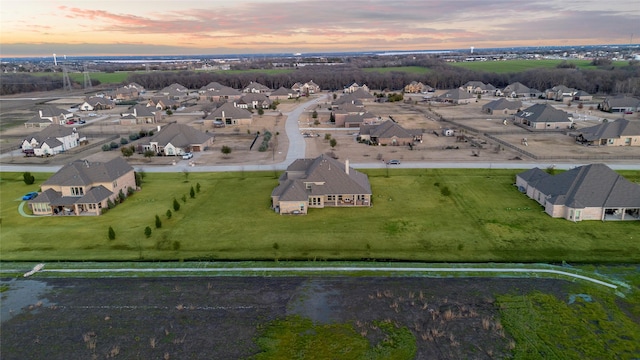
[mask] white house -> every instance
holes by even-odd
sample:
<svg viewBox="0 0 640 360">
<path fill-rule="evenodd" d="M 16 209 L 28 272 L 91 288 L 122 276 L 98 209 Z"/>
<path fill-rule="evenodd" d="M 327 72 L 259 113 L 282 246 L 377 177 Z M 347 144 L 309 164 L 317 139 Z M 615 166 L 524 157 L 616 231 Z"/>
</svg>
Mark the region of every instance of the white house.
<svg viewBox="0 0 640 360">
<path fill-rule="evenodd" d="M 79 133 L 74 129 L 55 124 L 52 124 L 41 131 L 24 139 L 21 145 L 22 151 L 28 155 L 42 156 L 55 155 L 78 146 L 80 142 Z"/>
</svg>

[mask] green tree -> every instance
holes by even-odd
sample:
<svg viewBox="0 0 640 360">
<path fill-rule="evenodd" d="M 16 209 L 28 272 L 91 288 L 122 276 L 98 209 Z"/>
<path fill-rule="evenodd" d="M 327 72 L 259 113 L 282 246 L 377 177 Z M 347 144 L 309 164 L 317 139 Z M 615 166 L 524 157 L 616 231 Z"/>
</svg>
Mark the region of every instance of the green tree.
<svg viewBox="0 0 640 360">
<path fill-rule="evenodd" d="M 120 203 L 122 203 L 126 198 L 126 197 L 122 189 L 121 188 L 118 194 L 118 198 Z"/>
<path fill-rule="evenodd" d="M 264 116 L 264 109 L 262 108 L 258 108 L 258 115 L 262 116 L 263 114 Z"/>
<path fill-rule="evenodd" d="M 148 238 L 150 237 L 152 233 L 152 229 L 148 226 L 147 226 L 144 231 L 145 236 Z"/>
<path fill-rule="evenodd" d="M 327 133 L 326 133 L 324 137 L 324 140 L 328 140 L 327 141 L 331 139 L 331 134 Z"/>
<path fill-rule="evenodd" d="M 151 158 L 152 157 L 156 155 L 154 151 L 150 149 L 149 150 L 145 150 L 143 154 L 144 157 L 150 160 Z"/>
<path fill-rule="evenodd" d="M 162 223 L 160 217 L 157 215 L 155 215 L 155 226 L 156 228 L 160 228 L 162 227 Z"/>
<path fill-rule="evenodd" d="M 335 148 L 335 147 L 337 144 L 337 140 L 335 138 L 331 138 L 329 143 L 330 143 L 331 148 Z"/>
<path fill-rule="evenodd" d="M 23 175 L 23 180 L 26 185 L 32 185 L 35 181 L 35 177 L 29 172 L 24 172 Z"/>
<path fill-rule="evenodd" d="M 181 198 L 184 203 L 186 203 L 187 200 L 187 196 L 185 195 L 183 195 L 182 198 Z"/>
<path fill-rule="evenodd" d="M 227 146 L 228 145 L 223 145 L 221 149 L 222 154 L 227 155 L 231 153 L 232 151 L 231 147 Z"/>
<path fill-rule="evenodd" d="M 190 196 L 191 198 L 195 198 L 195 190 L 193 186 L 191 186 L 190 191 Z"/>
<path fill-rule="evenodd" d="M 315 109 L 312 113 L 312 117 L 313 119 L 317 119 L 318 117 L 318 113 Z"/>
<path fill-rule="evenodd" d="M 108 232 L 108 236 L 109 240 L 114 240 L 116 238 L 116 234 L 112 226 L 109 226 Z"/>
<path fill-rule="evenodd" d="M 179 211 L 180 207 L 180 204 L 174 197 L 173 202 L 173 207 L 174 211 Z"/>
<path fill-rule="evenodd" d="M 168 209 L 166 213 L 166 215 L 167 219 L 171 219 L 172 215 L 172 213 L 170 209 Z"/>
<path fill-rule="evenodd" d="M 131 150 L 131 147 L 122 147 L 121 150 L 122 155 L 127 158 L 133 155 L 134 152 L 132 148 Z"/>
<path fill-rule="evenodd" d="M 335 115 L 332 111 L 330 114 L 330 119 L 329 119 L 331 123 L 335 123 Z"/>
<path fill-rule="evenodd" d="M 126 138 L 122 137 L 120 140 L 120 144 L 123 145 L 124 145 L 128 144 L 128 140 Z"/>
<path fill-rule="evenodd" d="M 199 193 L 201 189 L 201 186 L 199 182 L 196 184 L 196 192 Z"/>
</svg>

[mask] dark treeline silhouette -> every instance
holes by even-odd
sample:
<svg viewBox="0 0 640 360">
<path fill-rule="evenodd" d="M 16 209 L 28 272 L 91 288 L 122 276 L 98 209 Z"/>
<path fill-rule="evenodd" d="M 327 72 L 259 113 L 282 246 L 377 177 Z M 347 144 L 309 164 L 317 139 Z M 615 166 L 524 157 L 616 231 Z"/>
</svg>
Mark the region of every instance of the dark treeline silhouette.
<svg viewBox="0 0 640 360">
<path fill-rule="evenodd" d="M 2 74 L 0 78 L 0 95 L 7 95 L 27 92 L 44 91 L 59 89 L 63 87 L 62 77 L 58 76 L 35 76 L 24 73 L 16 73 L 14 74 Z"/>
<path fill-rule="evenodd" d="M 242 89 L 253 81 L 274 89 L 281 87 L 289 88 L 297 82 L 304 83 L 312 80 L 324 90 L 339 91 L 353 83 L 364 84 L 373 90 L 401 91 L 405 86 L 413 81 L 418 81 L 438 89 L 450 89 L 459 87 L 469 81 L 480 81 L 491 84 L 498 88 L 503 88 L 514 82 L 519 82 L 531 88 L 543 91 L 557 85 L 563 85 L 596 95 L 621 94 L 640 95 L 640 64 L 636 61 L 631 61 L 628 66 L 615 67 L 608 61 L 594 61 L 595 69 L 581 69 L 562 63 L 555 68 L 550 69 L 540 68 L 522 72 L 508 73 L 501 73 L 474 71 L 449 65 L 441 59 L 429 57 L 356 57 L 341 59 L 333 59 L 332 65 L 311 65 L 295 67 L 289 72 L 281 73 L 272 73 L 273 61 L 262 61 L 242 63 L 253 71 L 241 72 L 157 71 L 131 74 L 125 83 L 136 82 L 151 90 L 158 90 L 174 83 L 178 83 L 190 89 L 198 89 L 214 81 L 236 89 Z M 62 88 L 62 78 L 54 76 L 35 76 L 23 73 L 2 74 L 0 80 L 0 95 L 5 95 L 26 92 L 54 90 Z M 396 71 L 392 69 L 400 66 L 413 66 L 428 69 L 422 73 Z M 387 68 L 391 71 L 379 71 L 371 68 Z M 296 64 L 292 60 L 291 64 L 285 64 L 292 67 Z M 74 87 L 79 88 L 80 84 L 73 83 Z"/>
<path fill-rule="evenodd" d="M 365 84 L 371 89 L 378 90 L 401 91 L 403 87 L 413 81 L 418 81 L 438 89 L 450 89 L 459 87 L 469 81 L 480 81 L 491 84 L 498 88 L 503 88 L 514 82 L 519 82 L 531 88 L 543 91 L 557 85 L 563 85 L 593 94 L 623 94 L 640 95 L 640 66 L 634 63 L 630 66 L 592 69 L 582 69 L 562 67 L 550 69 L 535 69 L 523 72 L 498 74 L 499 73 L 473 71 L 449 65 L 443 62 L 431 60 L 423 61 L 405 62 L 400 66 L 417 66 L 428 67 L 429 71 L 421 74 L 390 70 L 386 72 L 367 69 L 371 67 L 385 67 L 375 63 L 359 64 L 315 66 L 307 66 L 293 70 L 288 73 L 273 74 L 257 72 L 235 73 L 231 74 L 222 72 L 154 72 L 142 74 L 133 74 L 128 78 L 128 82 L 136 82 L 152 90 L 160 89 L 173 83 L 178 83 L 190 89 L 198 89 L 213 81 L 238 89 L 244 88 L 251 82 L 257 82 L 275 90 L 281 86 L 289 88 L 297 82 L 303 83 L 312 80 L 324 90 L 339 91 L 355 82 L 361 85 Z"/>
</svg>

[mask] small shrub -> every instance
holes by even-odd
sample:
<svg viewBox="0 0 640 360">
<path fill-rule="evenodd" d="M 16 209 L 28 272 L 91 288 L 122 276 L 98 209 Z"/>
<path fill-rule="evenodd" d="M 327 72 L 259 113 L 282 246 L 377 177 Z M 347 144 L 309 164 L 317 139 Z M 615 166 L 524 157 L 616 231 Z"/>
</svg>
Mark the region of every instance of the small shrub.
<svg viewBox="0 0 640 360">
<path fill-rule="evenodd" d="M 125 202 L 123 201 L 127 198 L 126 197 L 122 189 L 121 188 L 118 194 L 118 198 L 120 203 Z"/>
<path fill-rule="evenodd" d="M 120 144 L 123 145 L 129 144 L 128 143 L 129 141 L 125 138 L 123 136 L 120 140 Z"/>
<path fill-rule="evenodd" d="M 190 191 L 190 196 L 191 198 L 195 198 L 195 191 L 193 186 L 191 186 Z"/>
<path fill-rule="evenodd" d="M 132 194 L 136 191 L 132 188 L 130 187 L 127 187 L 127 196 L 129 196 L 134 195 Z"/>
<path fill-rule="evenodd" d="M 446 186 L 445 186 L 441 188 L 441 194 L 444 196 L 450 196 L 451 192 L 449 188 Z"/>
<path fill-rule="evenodd" d="M 150 237 L 152 233 L 152 229 L 148 226 L 146 227 L 145 228 L 144 233 L 147 238 L 149 238 Z"/>
<path fill-rule="evenodd" d="M 113 226 L 109 226 L 108 232 L 108 236 L 109 240 L 115 240 L 116 236 L 114 229 L 111 227 Z"/>
<path fill-rule="evenodd" d="M 131 133 L 133 134 L 129 134 L 129 140 L 134 141 L 140 138 L 140 135 L 136 133 Z"/>
<path fill-rule="evenodd" d="M 115 203 L 110 199 L 108 199 L 107 204 L 107 208 L 109 209 L 113 209 L 115 207 Z"/>
<path fill-rule="evenodd" d="M 155 215 L 155 226 L 156 228 L 160 228 L 162 227 L 162 223 L 160 217 L 157 215 Z"/>
<path fill-rule="evenodd" d="M 225 155 L 227 155 L 231 153 L 232 151 L 231 147 L 227 146 L 228 145 L 223 145 L 221 149 L 221 152 Z"/>
<path fill-rule="evenodd" d="M 119 147 L 119 145 L 115 142 L 111 142 L 109 145 L 111 149 L 115 149 Z"/>
<path fill-rule="evenodd" d="M 172 213 L 170 209 L 168 209 L 166 213 L 166 215 L 167 219 L 171 219 L 172 215 Z"/>
<path fill-rule="evenodd" d="M 331 147 L 334 148 L 335 148 L 335 147 L 337 144 L 337 140 L 335 138 L 331 138 L 329 142 Z"/>
<path fill-rule="evenodd" d="M 183 195 L 182 198 L 181 198 L 184 203 L 186 203 L 187 199 L 186 195 Z"/>
<path fill-rule="evenodd" d="M 35 181 L 35 177 L 29 172 L 24 172 L 23 175 L 23 180 L 26 185 L 32 185 Z"/>
<path fill-rule="evenodd" d="M 179 211 L 180 207 L 180 204 L 174 197 L 173 202 L 173 207 L 174 211 Z"/>
<path fill-rule="evenodd" d="M 196 186 L 196 192 L 199 193 L 201 188 L 201 187 L 200 183 L 197 183 Z"/>
<path fill-rule="evenodd" d="M 101 147 L 102 151 L 110 151 L 111 149 L 110 145 L 109 144 L 105 144 Z"/>
</svg>

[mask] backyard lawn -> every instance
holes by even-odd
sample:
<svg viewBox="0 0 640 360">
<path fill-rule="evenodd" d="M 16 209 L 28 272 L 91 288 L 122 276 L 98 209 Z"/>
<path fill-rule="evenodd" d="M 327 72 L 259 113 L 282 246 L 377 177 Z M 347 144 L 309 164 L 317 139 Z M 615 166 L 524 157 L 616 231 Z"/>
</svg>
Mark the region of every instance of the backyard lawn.
<svg viewBox="0 0 640 360">
<path fill-rule="evenodd" d="M 25 186 L 21 173 L 0 173 L 1 234 L 0 249 L 3 260 L 35 261 L 68 260 L 221 260 L 296 259 L 301 260 L 360 259 L 473 262 L 477 261 L 514 262 L 540 261 L 603 262 L 639 262 L 638 222 L 608 222 L 588 221 L 576 223 L 548 217 L 536 203 L 513 187 L 515 170 L 424 169 L 420 170 L 390 170 L 368 170 L 373 190 L 373 208 L 311 209 L 307 216 L 279 216 L 270 209 L 270 193 L 277 184 L 275 172 L 210 173 L 150 173 L 145 176 L 142 190 L 99 217 L 23 217 L 17 212 L 23 194 L 39 189 L 37 185 Z M 625 172 L 625 176 L 634 182 L 640 180 L 640 172 Z M 36 184 L 42 183 L 50 174 L 36 173 Z M 190 189 L 198 184 L 201 190 L 191 199 Z M 117 237 L 109 241 L 108 230 L 111 225 Z M 155 215 L 161 219 L 161 228 L 155 226 Z M 174 198 L 181 206 L 177 212 L 173 207 Z M 144 234 L 147 226 L 152 230 L 149 238 Z M 167 219 L 167 210 L 171 210 L 172 217 Z"/>
</svg>

